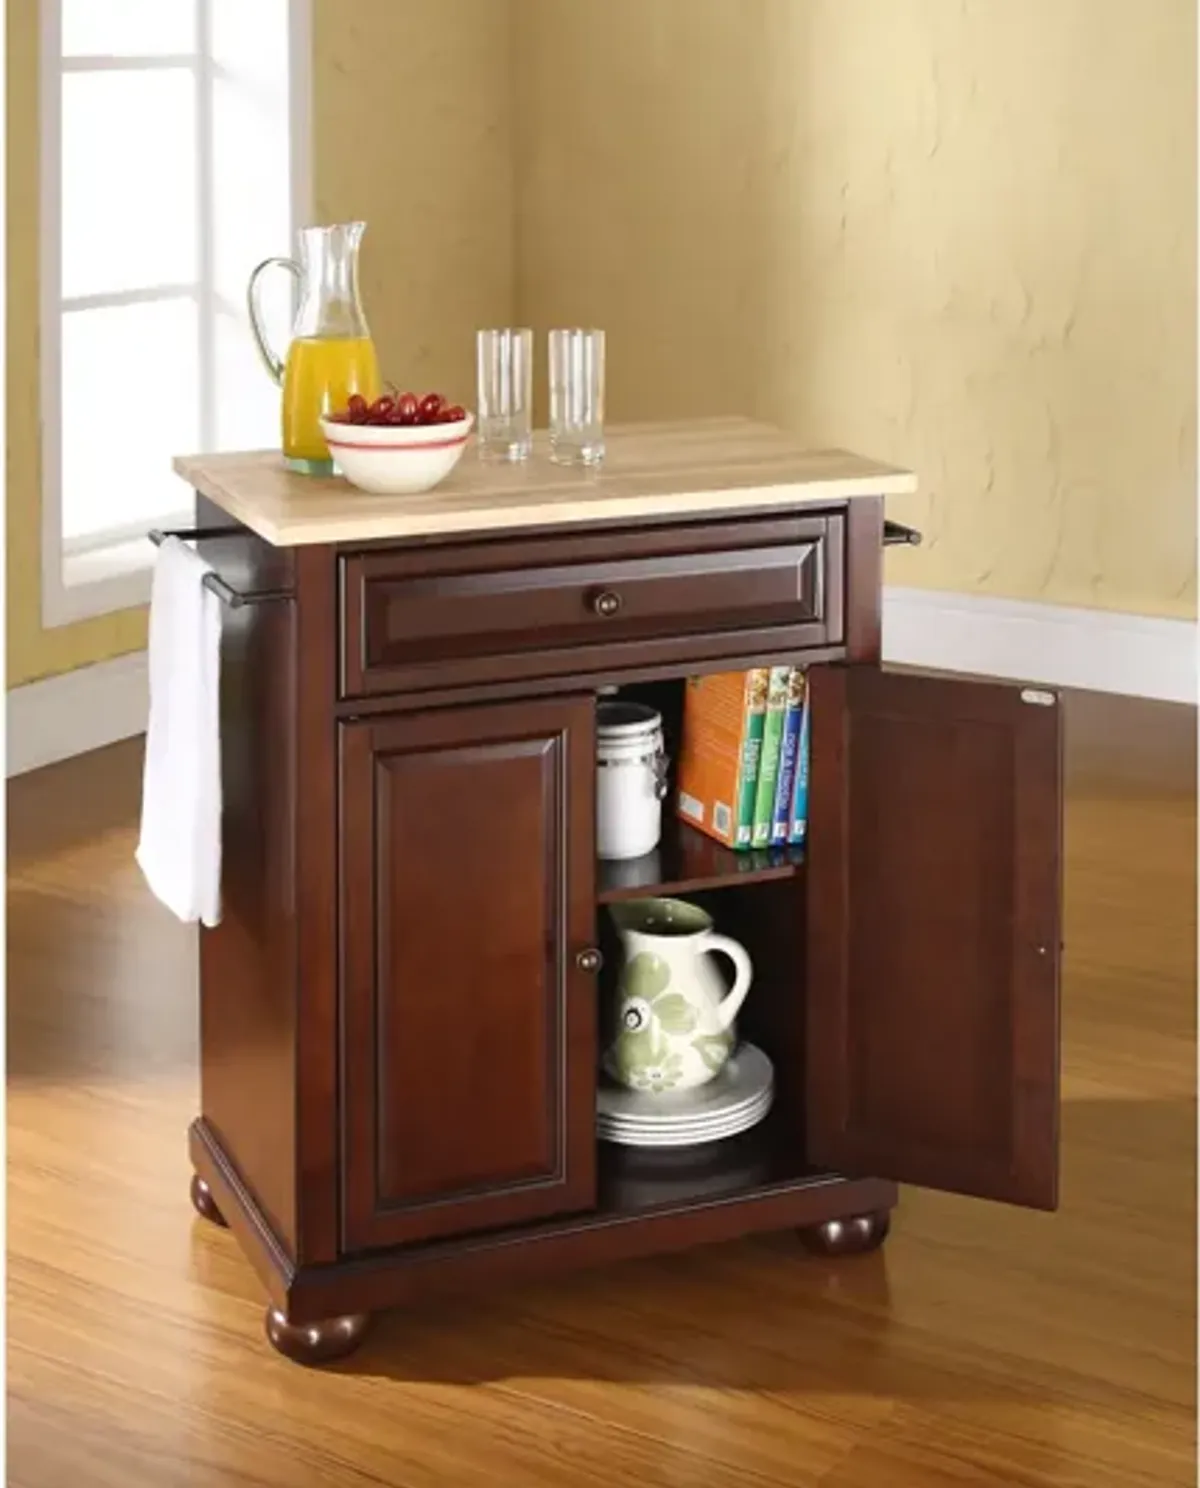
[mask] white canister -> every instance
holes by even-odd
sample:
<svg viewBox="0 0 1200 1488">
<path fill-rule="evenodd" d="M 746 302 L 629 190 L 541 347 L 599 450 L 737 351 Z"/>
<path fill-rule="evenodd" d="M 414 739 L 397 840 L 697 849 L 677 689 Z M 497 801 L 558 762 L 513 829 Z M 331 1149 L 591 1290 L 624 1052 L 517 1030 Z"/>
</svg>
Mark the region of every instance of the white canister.
<svg viewBox="0 0 1200 1488">
<path fill-rule="evenodd" d="M 661 716 L 655 709 L 635 702 L 617 700 L 600 702 L 597 707 L 597 852 L 600 859 L 619 860 L 643 857 L 658 845 L 661 831 L 662 801 L 666 794 L 666 767 Z"/>
</svg>

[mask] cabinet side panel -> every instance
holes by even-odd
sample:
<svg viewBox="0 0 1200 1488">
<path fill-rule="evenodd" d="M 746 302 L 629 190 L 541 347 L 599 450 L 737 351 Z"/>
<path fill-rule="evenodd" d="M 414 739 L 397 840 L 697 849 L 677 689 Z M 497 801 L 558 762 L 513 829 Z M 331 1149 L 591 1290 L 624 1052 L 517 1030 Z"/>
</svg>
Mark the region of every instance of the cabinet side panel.
<svg viewBox="0 0 1200 1488">
<path fill-rule="evenodd" d="M 295 794 L 293 653 L 295 620 L 290 604 L 274 604 L 222 610 L 221 675 L 221 730 L 223 803 L 222 918 L 219 927 L 200 931 L 201 1110 L 215 1136 L 281 1243 L 296 1256 L 295 1122 L 295 910 L 292 889 L 293 826 Z M 237 589 L 290 587 L 292 559 L 246 531 L 234 537 L 203 541 L 200 548 L 211 565 Z M 197 525 L 229 527 L 231 519 L 202 499 L 198 500 Z"/>
<path fill-rule="evenodd" d="M 882 498 L 859 498 L 848 502 L 846 525 L 845 564 L 845 640 L 848 661 L 877 663 L 880 659 L 882 640 L 882 610 L 884 503 Z"/>
<path fill-rule="evenodd" d="M 300 1258 L 305 1264 L 332 1261 L 338 1253 L 338 974 L 337 873 L 338 812 L 334 713 L 338 635 L 336 564 L 332 547 L 302 547 L 296 554 L 296 854 L 294 873 L 297 923 L 296 1016 L 296 1122 Z"/>
</svg>

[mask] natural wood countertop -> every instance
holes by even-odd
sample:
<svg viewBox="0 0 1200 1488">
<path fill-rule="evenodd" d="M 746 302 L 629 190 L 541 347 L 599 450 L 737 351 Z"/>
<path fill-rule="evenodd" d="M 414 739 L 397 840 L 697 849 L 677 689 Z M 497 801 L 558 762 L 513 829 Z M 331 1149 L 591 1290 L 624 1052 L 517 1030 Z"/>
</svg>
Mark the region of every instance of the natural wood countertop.
<svg viewBox="0 0 1200 1488">
<path fill-rule="evenodd" d="M 839 450 L 811 451 L 781 430 L 739 417 L 684 422 L 632 424 L 608 428 L 606 463 L 595 471 L 553 465 L 548 458 L 545 433 L 536 436 L 533 458 L 521 464 L 482 464 L 472 444 L 448 479 L 429 493 L 415 496 L 379 496 L 361 492 L 340 478 L 315 478 L 288 472 L 277 451 L 176 457 L 173 469 L 199 492 L 274 546 L 294 546 L 484 532 L 652 516 L 724 515 L 755 508 L 781 507 L 914 492 L 917 480 L 911 472 Z"/>
</svg>

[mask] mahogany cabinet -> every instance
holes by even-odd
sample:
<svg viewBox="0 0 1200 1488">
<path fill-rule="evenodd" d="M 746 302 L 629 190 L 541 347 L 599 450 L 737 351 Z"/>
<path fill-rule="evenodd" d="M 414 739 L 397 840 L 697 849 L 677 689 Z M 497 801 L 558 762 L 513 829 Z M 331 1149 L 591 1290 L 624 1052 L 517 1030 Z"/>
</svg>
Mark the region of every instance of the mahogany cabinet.
<svg viewBox="0 0 1200 1488">
<path fill-rule="evenodd" d="M 1054 695 L 1039 689 L 835 667 L 814 671 L 807 916 L 807 1127 L 810 1156 L 839 1170 L 876 1172 L 897 1180 L 1049 1209 L 1057 1200 L 1059 887 L 1061 823 L 1060 712 Z"/>
<path fill-rule="evenodd" d="M 342 827 L 340 841 L 342 1173 L 344 1245 L 354 1251 L 512 1224 L 591 1207 L 595 1198 L 594 1076 L 597 1058 L 594 977 L 579 960 L 593 933 L 593 861 L 588 807 L 595 759 L 592 700 L 552 698 L 351 721 L 338 724 Z"/>
<path fill-rule="evenodd" d="M 224 920 L 201 937 L 202 1111 L 190 1134 L 196 1208 L 233 1229 L 269 1291 L 268 1334 L 280 1350 L 307 1363 L 350 1351 L 373 1311 L 434 1291 L 487 1286 L 773 1228 L 795 1227 L 809 1246 L 839 1254 L 879 1244 L 901 1181 L 1050 1209 L 1056 1204 L 1061 751 L 1058 698 L 1043 690 L 880 668 L 882 500 L 864 497 L 746 518 L 598 524 L 587 529 L 440 541 L 271 547 L 202 498 L 197 512 L 214 566 L 291 598 L 231 613 L 222 655 L 226 790 Z M 744 939 L 756 963 L 747 1024 L 775 1062 L 780 1099 L 760 1128 L 671 1161 L 596 1143 L 594 1121 L 608 901 L 656 891 L 698 895 Z M 664 842 L 652 869 L 596 864 L 594 856 L 594 715 L 599 688 L 631 684 L 663 699 L 668 724 L 687 675 L 766 664 L 807 664 L 812 688 L 810 831 L 806 849 L 733 854 L 664 813 Z"/>
</svg>

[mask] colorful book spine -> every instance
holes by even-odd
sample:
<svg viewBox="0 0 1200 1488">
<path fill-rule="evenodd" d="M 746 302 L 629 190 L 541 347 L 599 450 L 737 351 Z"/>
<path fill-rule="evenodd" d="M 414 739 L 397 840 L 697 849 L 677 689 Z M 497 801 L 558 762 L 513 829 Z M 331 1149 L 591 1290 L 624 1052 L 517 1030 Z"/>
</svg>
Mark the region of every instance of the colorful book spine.
<svg viewBox="0 0 1200 1488">
<path fill-rule="evenodd" d="M 770 845 L 784 725 L 788 703 L 789 681 L 793 669 L 785 666 L 770 669 L 756 789 L 751 840 L 752 847 L 761 848 Z"/>
<path fill-rule="evenodd" d="M 735 846 L 740 849 L 750 847 L 752 842 L 758 776 L 762 751 L 769 677 L 769 668 L 756 668 L 746 673 L 746 716 L 743 734 L 743 749 L 738 782 Z"/>
<path fill-rule="evenodd" d="M 791 825 L 788 840 L 791 844 L 804 843 L 807 835 L 808 798 L 809 790 L 810 720 L 811 711 L 810 697 L 806 687 L 801 716 L 795 772 L 795 782 L 791 813 Z"/>
<path fill-rule="evenodd" d="M 782 845 L 788 842 L 791 829 L 793 799 L 801 720 L 806 686 L 806 673 L 801 667 L 790 671 L 787 708 L 785 714 L 771 830 L 771 845 Z"/>
<path fill-rule="evenodd" d="M 706 833 L 733 849 L 750 848 L 752 834 L 759 756 L 761 747 L 769 672 L 767 668 L 690 677 L 685 688 L 683 722 L 676 769 L 678 814 Z"/>
</svg>

